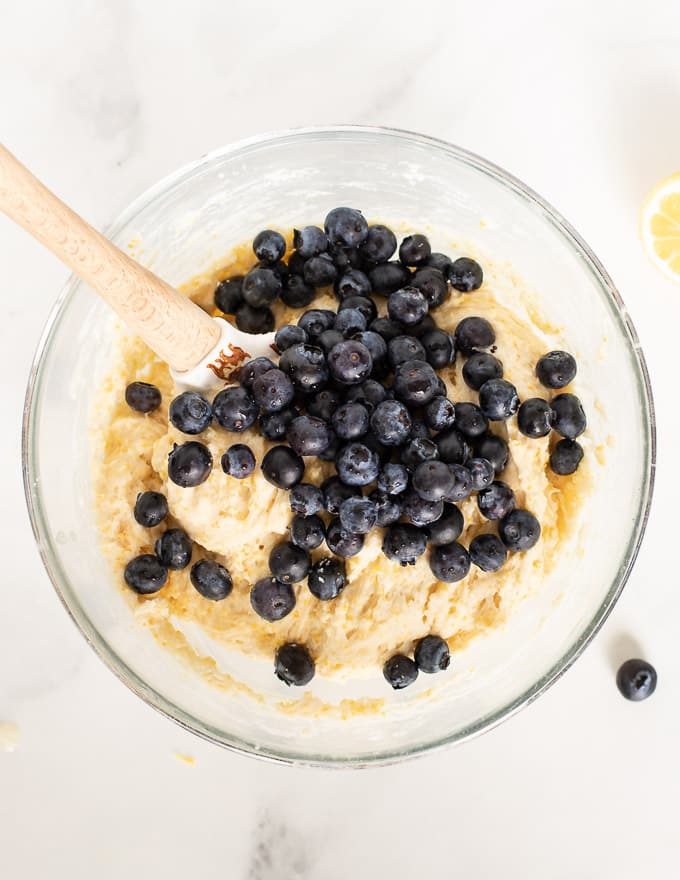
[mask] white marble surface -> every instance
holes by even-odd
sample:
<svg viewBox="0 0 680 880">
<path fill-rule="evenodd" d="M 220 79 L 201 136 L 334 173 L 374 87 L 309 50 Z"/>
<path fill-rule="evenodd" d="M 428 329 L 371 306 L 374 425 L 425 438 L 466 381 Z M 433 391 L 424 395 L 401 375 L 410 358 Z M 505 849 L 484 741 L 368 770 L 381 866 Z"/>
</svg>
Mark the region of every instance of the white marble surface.
<svg viewBox="0 0 680 880">
<path fill-rule="evenodd" d="M 0 323 L 0 370 L 2 397 L 0 525 L 4 572 L 0 605 L 0 720 L 19 725 L 16 750 L 0 754 L 0 873 L 7 878 L 201 877 L 264 880 L 437 876 L 475 878 L 666 878 L 677 875 L 680 711 L 677 562 L 677 439 L 680 429 L 676 368 L 680 289 L 657 274 L 640 251 L 636 228 L 638 210 L 647 188 L 680 166 L 680 9 L 677 0 L 658 0 L 643 7 L 629 2 L 454 2 L 386 3 L 252 2 L 41 2 L 3 3 L 0 33 L 0 99 L 3 140 L 94 224 L 106 225 L 136 193 L 179 165 L 229 141 L 271 128 L 329 122 L 387 123 L 444 137 L 499 162 L 547 197 L 575 224 L 609 268 L 631 310 L 647 354 L 657 397 L 660 444 L 656 499 L 647 538 L 630 583 L 604 630 L 568 675 L 537 703 L 498 730 L 468 745 L 400 767 L 351 773 L 292 770 L 237 757 L 197 740 L 148 709 L 103 667 L 68 620 L 40 565 L 25 512 L 19 466 L 20 418 L 25 380 L 40 328 L 67 272 L 22 232 L 0 218 L 3 319 Z M 641 706 L 623 702 L 614 687 L 613 668 L 638 650 L 656 663 L 661 679 L 655 697 Z M 194 767 L 178 761 L 176 751 L 194 757 Z"/>
</svg>

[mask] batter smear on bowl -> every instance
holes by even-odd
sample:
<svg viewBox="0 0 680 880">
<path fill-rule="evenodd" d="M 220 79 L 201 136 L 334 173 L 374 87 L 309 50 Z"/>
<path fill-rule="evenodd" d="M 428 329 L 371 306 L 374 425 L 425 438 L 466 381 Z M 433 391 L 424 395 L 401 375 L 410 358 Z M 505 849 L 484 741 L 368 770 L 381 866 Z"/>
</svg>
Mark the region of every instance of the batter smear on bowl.
<svg viewBox="0 0 680 880">
<path fill-rule="evenodd" d="M 252 334 L 277 330 L 271 357 L 252 360 L 210 397 L 175 390 L 169 371 L 138 338 L 121 333 L 96 409 L 94 468 L 98 522 L 104 551 L 122 585 L 148 625 L 161 634 L 173 620 L 195 624 L 226 649 L 268 659 L 284 684 L 304 686 L 317 677 L 381 675 L 396 690 L 410 685 L 421 674 L 444 674 L 455 665 L 455 652 L 477 634 L 502 623 L 520 600 L 537 590 L 575 528 L 589 485 L 587 417 L 577 395 L 577 360 L 561 348 L 555 332 L 525 304 L 503 273 L 466 255 L 434 253 L 425 234 L 408 234 L 400 243 L 387 225 L 369 225 L 359 210 L 337 207 L 326 216 L 324 227 L 308 226 L 287 236 L 269 229 L 233 252 L 218 269 L 184 288 L 196 303 Z"/>
</svg>

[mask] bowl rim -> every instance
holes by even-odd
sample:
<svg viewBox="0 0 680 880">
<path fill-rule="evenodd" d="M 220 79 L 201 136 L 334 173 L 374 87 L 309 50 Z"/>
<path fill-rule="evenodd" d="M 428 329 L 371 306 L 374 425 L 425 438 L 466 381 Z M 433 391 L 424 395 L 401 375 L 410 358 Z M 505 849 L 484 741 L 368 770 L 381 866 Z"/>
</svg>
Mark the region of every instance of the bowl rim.
<svg viewBox="0 0 680 880">
<path fill-rule="evenodd" d="M 36 478 L 35 425 L 40 393 L 41 365 L 57 333 L 60 315 L 81 281 L 74 274 L 69 277 L 51 309 L 38 342 L 29 373 L 23 411 L 21 452 L 24 490 L 31 526 L 42 561 L 61 603 L 89 645 L 120 681 L 152 708 L 190 732 L 227 749 L 277 763 L 313 767 L 358 768 L 391 764 L 414 758 L 475 737 L 490 730 L 529 705 L 563 676 L 600 630 L 620 596 L 635 563 L 648 522 L 653 493 L 656 465 L 656 426 L 654 402 L 647 366 L 635 327 L 625 305 L 608 272 L 585 241 L 559 211 L 518 178 L 475 153 L 438 138 L 394 127 L 341 124 L 269 131 L 220 147 L 168 174 L 135 198 L 105 230 L 106 237 L 113 237 L 147 205 L 215 161 L 290 140 L 361 136 L 405 141 L 445 153 L 492 178 L 537 208 L 588 267 L 630 346 L 644 416 L 644 480 L 637 517 L 618 573 L 590 622 L 566 652 L 534 684 L 505 705 L 486 714 L 459 732 L 408 749 L 389 749 L 356 758 L 313 755 L 289 750 L 262 749 L 255 743 L 231 737 L 191 716 L 144 682 L 109 645 L 87 616 L 68 586 L 68 577 L 59 570 L 59 559 L 41 509 L 39 483 Z"/>
</svg>

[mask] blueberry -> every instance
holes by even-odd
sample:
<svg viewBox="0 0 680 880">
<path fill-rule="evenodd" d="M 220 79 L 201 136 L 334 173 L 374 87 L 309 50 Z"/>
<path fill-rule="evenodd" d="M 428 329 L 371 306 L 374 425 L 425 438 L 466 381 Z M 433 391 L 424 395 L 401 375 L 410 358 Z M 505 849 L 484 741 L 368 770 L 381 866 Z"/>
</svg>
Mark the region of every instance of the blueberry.
<svg viewBox="0 0 680 880">
<path fill-rule="evenodd" d="M 283 257 L 286 249 L 286 245 L 284 237 L 278 232 L 269 229 L 261 231 L 257 234 L 253 242 L 253 250 L 258 260 L 268 263 L 275 263 Z"/>
<path fill-rule="evenodd" d="M 387 371 L 387 344 L 383 338 L 378 334 L 369 330 L 356 333 L 352 338 L 365 346 L 368 350 L 371 356 L 373 367 L 373 373 L 380 372 L 383 376 Z"/>
<path fill-rule="evenodd" d="M 483 534 L 474 538 L 471 542 L 469 548 L 469 554 L 471 562 L 480 569 L 486 572 L 496 572 L 502 567 L 506 560 L 507 556 L 507 550 L 499 538 L 493 534 Z"/>
<path fill-rule="evenodd" d="M 323 520 L 315 514 L 305 516 L 299 514 L 294 516 L 291 522 L 290 533 L 291 542 L 296 546 L 308 551 L 317 548 L 325 540 L 325 526 Z"/>
<path fill-rule="evenodd" d="M 450 652 L 447 642 L 439 636 L 435 635 L 428 635 L 418 641 L 415 648 L 414 655 L 414 659 L 419 671 L 430 674 L 446 670 L 450 664 Z"/>
<path fill-rule="evenodd" d="M 354 247 L 362 245 L 366 241 L 368 234 L 368 223 L 358 210 L 346 207 L 339 207 L 330 211 L 327 215 L 324 222 L 324 228 L 330 243 L 344 247 Z"/>
<path fill-rule="evenodd" d="M 550 466 L 553 472 L 559 475 L 571 475 L 576 471 L 584 455 L 581 445 L 575 440 L 561 439 L 555 446 L 550 456 Z"/>
<path fill-rule="evenodd" d="M 379 490 L 375 490 L 368 496 L 375 506 L 377 515 L 376 524 L 379 528 L 384 528 L 395 523 L 401 518 L 402 512 L 402 504 L 400 496 L 389 495 L 383 491 Z"/>
<path fill-rule="evenodd" d="M 338 560 L 331 557 L 326 557 L 319 560 L 313 565 L 308 577 L 308 587 L 311 593 L 317 598 L 325 601 L 337 598 L 344 588 L 346 583 L 345 565 Z"/>
<path fill-rule="evenodd" d="M 297 252 L 302 258 L 307 259 L 320 254 L 326 251 L 328 246 L 328 239 L 325 233 L 319 228 L 315 226 L 307 226 L 299 230 L 295 229 L 293 236 L 293 245 Z"/>
<path fill-rule="evenodd" d="M 220 426 L 229 431 L 236 432 L 241 432 L 253 425 L 259 414 L 259 407 L 250 395 L 243 387 L 231 386 L 218 393 L 213 402 L 213 416 Z"/>
<path fill-rule="evenodd" d="M 331 374 L 336 380 L 345 384 L 357 384 L 369 376 L 372 368 L 372 360 L 369 350 L 361 343 L 355 340 L 346 340 L 332 348 L 328 356 L 328 366 Z"/>
<path fill-rule="evenodd" d="M 292 380 L 296 387 L 305 392 L 312 393 L 321 389 L 328 379 L 328 369 L 323 351 L 316 346 L 303 343 L 292 346 L 284 352 L 279 361 L 279 366 Z"/>
<path fill-rule="evenodd" d="M 235 314 L 237 328 L 245 333 L 256 334 L 262 334 L 272 332 L 275 326 L 275 318 L 270 308 L 257 308 L 253 307 L 247 303 L 243 303 L 237 310 Z"/>
<path fill-rule="evenodd" d="M 471 355 L 475 350 L 487 348 L 493 345 L 496 339 L 495 332 L 491 324 L 486 319 L 479 317 L 466 317 L 456 326 L 455 337 L 457 349 L 464 355 Z"/>
<path fill-rule="evenodd" d="M 286 643 L 277 649 L 275 657 L 275 675 L 288 686 L 305 686 L 313 679 L 315 672 L 315 664 L 307 648 L 295 643 Z"/>
<path fill-rule="evenodd" d="M 409 281 L 411 276 L 409 270 L 399 262 L 394 261 L 380 264 L 369 270 L 368 275 L 374 293 L 378 295 L 387 296 L 391 293 L 405 286 Z"/>
<path fill-rule="evenodd" d="M 536 374 L 540 382 L 545 386 L 552 389 L 561 389 L 570 383 L 575 377 L 577 370 L 577 365 L 573 356 L 565 351 L 556 350 L 548 353 L 540 358 L 536 366 Z"/>
<path fill-rule="evenodd" d="M 442 273 L 447 274 L 450 266 L 452 265 L 452 260 L 448 255 L 437 252 L 432 252 L 426 261 L 426 266 L 436 269 Z"/>
<path fill-rule="evenodd" d="M 209 449 L 204 445 L 196 441 L 190 441 L 183 444 L 174 446 L 168 456 L 168 476 L 172 482 L 181 487 L 194 487 L 204 482 L 208 477 L 212 468 L 212 456 Z"/>
<path fill-rule="evenodd" d="M 377 405 L 371 416 L 370 421 L 371 428 L 379 442 L 386 446 L 400 446 L 408 439 L 411 428 L 411 418 L 407 408 L 403 403 L 393 400 L 385 400 Z"/>
<path fill-rule="evenodd" d="M 370 484 L 377 478 L 379 470 L 379 456 L 365 445 L 357 442 L 351 442 L 342 448 L 336 460 L 336 467 L 339 478 L 347 485 L 354 486 L 364 486 Z"/>
<path fill-rule="evenodd" d="M 443 515 L 443 500 L 429 501 L 424 499 L 412 488 L 408 488 L 401 498 L 403 516 L 411 523 L 416 526 L 426 526 L 437 520 Z"/>
<path fill-rule="evenodd" d="M 507 548 L 514 552 L 523 552 L 532 548 L 538 542 L 541 532 L 541 528 L 539 522 L 533 514 L 523 509 L 514 509 L 503 518 L 499 524 L 499 536 Z"/>
<path fill-rule="evenodd" d="M 363 404 L 371 411 L 380 403 L 386 399 L 386 391 L 384 385 L 373 379 L 368 379 L 363 382 L 347 389 L 345 393 L 345 398 L 346 402 L 359 402 Z"/>
<path fill-rule="evenodd" d="M 343 274 L 350 269 L 362 269 L 363 261 L 358 247 L 344 247 L 338 244 L 329 244 L 328 252 L 339 274 Z"/>
<path fill-rule="evenodd" d="M 426 236 L 417 233 L 408 236 L 403 240 L 399 248 L 399 258 L 401 262 L 408 266 L 418 266 L 424 264 L 431 254 L 431 246 Z"/>
<path fill-rule="evenodd" d="M 447 463 L 454 463 L 463 464 L 469 457 L 470 449 L 463 435 L 456 428 L 452 428 L 438 434 L 435 438 L 435 442 L 440 459 Z"/>
<path fill-rule="evenodd" d="M 488 421 L 479 407 L 472 403 L 467 402 L 455 403 L 456 423 L 456 428 L 463 436 L 469 439 L 474 439 L 484 434 L 488 427 Z"/>
<path fill-rule="evenodd" d="M 190 572 L 190 579 L 193 586 L 204 598 L 214 601 L 220 601 L 229 596 L 232 591 L 233 585 L 231 576 L 227 569 L 215 561 L 203 559 L 193 565 Z"/>
<path fill-rule="evenodd" d="M 162 566 L 172 570 L 180 570 L 185 568 L 190 564 L 192 553 L 192 542 L 185 531 L 181 529 L 168 529 L 157 539 L 154 550 Z"/>
<path fill-rule="evenodd" d="M 362 551 L 364 544 L 364 535 L 362 534 L 351 532 L 343 527 L 339 519 L 334 519 L 329 524 L 326 533 L 326 543 L 330 551 L 336 555 L 345 558 L 354 556 Z"/>
<path fill-rule="evenodd" d="M 353 534 L 365 534 L 371 531 L 376 524 L 377 518 L 377 512 L 375 504 L 368 498 L 360 497 L 354 497 L 346 500 L 341 504 L 339 512 L 339 518 L 342 528 Z"/>
<path fill-rule="evenodd" d="M 411 276 L 409 283 L 410 285 L 421 291 L 428 303 L 430 309 L 434 309 L 445 301 L 448 295 L 448 287 L 446 279 L 441 271 L 436 268 L 427 266 L 419 269 Z"/>
<path fill-rule="evenodd" d="M 384 536 L 382 548 L 385 556 L 390 560 L 399 562 L 401 566 L 414 565 L 416 561 L 425 551 L 427 542 L 425 532 L 414 525 L 397 523 L 388 527 Z"/>
<path fill-rule="evenodd" d="M 276 365 L 267 357 L 259 357 L 245 363 L 239 372 L 239 384 L 247 391 L 251 391 L 256 378 L 270 370 L 275 369 Z"/>
<path fill-rule="evenodd" d="M 284 440 L 288 425 L 296 415 L 295 411 L 289 408 L 287 408 L 278 412 L 262 414 L 259 420 L 259 429 L 262 436 L 271 441 Z"/>
<path fill-rule="evenodd" d="M 300 280 L 302 276 L 306 259 L 306 258 L 301 255 L 299 251 L 295 250 L 289 256 L 288 262 L 286 267 L 288 271 L 288 281 L 290 281 L 293 276 L 299 276 Z M 284 290 L 281 297 L 285 303 L 284 293 L 285 294 L 286 287 L 284 285 Z"/>
<path fill-rule="evenodd" d="M 338 437 L 344 440 L 356 439 L 367 433 L 369 426 L 369 413 L 367 408 L 362 404 L 358 402 L 348 402 L 338 407 L 333 414 L 332 419 L 332 425 Z"/>
<path fill-rule="evenodd" d="M 419 463 L 412 474 L 412 485 L 417 494 L 423 499 L 430 502 L 436 502 L 449 497 L 453 489 L 454 479 L 448 467 L 443 461 L 432 460 Z"/>
<path fill-rule="evenodd" d="M 286 541 L 273 546 L 269 556 L 269 565 L 272 576 L 282 583 L 291 584 L 296 583 L 304 579 L 307 575 L 311 566 L 311 560 L 308 552 L 291 542 Z"/>
<path fill-rule="evenodd" d="M 397 246 L 397 240 L 392 230 L 383 225 L 377 224 L 368 227 L 366 238 L 360 248 L 363 256 L 369 263 L 386 263 L 395 253 Z"/>
<path fill-rule="evenodd" d="M 238 479 L 242 479 L 251 475 L 255 468 L 255 456 L 249 447 L 244 444 L 234 444 L 228 448 L 221 458 L 221 465 L 224 472 L 229 475 Z"/>
<path fill-rule="evenodd" d="M 157 526 L 164 520 L 168 513 L 168 504 L 165 496 L 160 493 L 152 491 L 148 491 L 138 494 L 134 508 L 134 517 L 137 523 L 143 527 L 150 528 Z"/>
<path fill-rule="evenodd" d="M 492 520 L 499 520 L 504 518 L 514 509 L 515 503 L 515 496 L 513 490 L 505 483 L 501 481 L 494 481 L 487 487 L 478 492 L 477 499 L 479 509 L 486 518 Z"/>
<path fill-rule="evenodd" d="M 504 379 L 489 379 L 481 388 L 479 392 L 479 401 L 481 410 L 488 419 L 494 421 L 504 421 L 511 417 L 519 409 L 519 400 L 516 387 Z"/>
<path fill-rule="evenodd" d="M 216 287 L 214 295 L 214 300 L 216 307 L 226 314 L 234 314 L 243 301 L 242 292 L 242 288 L 243 276 L 236 276 L 222 281 Z"/>
<path fill-rule="evenodd" d="M 270 622 L 274 622 L 280 620 L 289 614 L 295 606 L 296 602 L 295 592 L 290 584 L 280 582 L 275 577 L 265 577 L 256 582 L 250 592 L 250 602 L 253 609 L 259 616 Z"/>
<path fill-rule="evenodd" d="M 431 314 L 425 314 L 422 318 L 415 323 L 408 325 L 408 332 L 414 337 L 420 340 L 428 334 L 438 329 L 435 321 Z"/>
<path fill-rule="evenodd" d="M 302 458 L 287 446 L 277 445 L 268 450 L 262 460 L 261 469 L 268 482 L 282 489 L 289 489 L 301 481 L 304 473 L 305 466 Z"/>
<path fill-rule="evenodd" d="M 414 470 L 417 465 L 423 461 L 439 458 L 439 452 L 435 443 L 427 438 L 415 437 L 404 446 L 401 451 L 401 463 L 410 470 Z"/>
<path fill-rule="evenodd" d="M 163 566 L 156 556 L 152 554 L 143 554 L 131 560 L 126 566 L 124 572 L 124 578 L 127 585 L 140 595 L 147 595 L 158 592 L 167 582 L 168 574 L 167 568 Z"/>
<path fill-rule="evenodd" d="M 518 422 L 518 427 L 521 433 L 528 437 L 535 438 L 543 437 L 549 434 L 551 430 L 553 415 L 550 405 L 544 400 L 540 398 L 530 398 L 522 403 L 519 408 L 517 416 Z"/>
<path fill-rule="evenodd" d="M 367 322 L 365 317 L 359 309 L 350 308 L 346 308 L 338 312 L 334 324 L 334 329 L 347 338 L 367 329 Z"/>
<path fill-rule="evenodd" d="M 409 436 L 409 440 L 418 439 L 430 440 L 430 430 L 426 422 L 420 419 L 413 419 Z"/>
<path fill-rule="evenodd" d="M 324 495 L 324 507 L 330 514 L 337 514 L 343 501 L 351 497 L 358 497 L 361 493 L 357 488 L 344 484 L 337 475 L 325 480 L 321 487 Z"/>
<path fill-rule="evenodd" d="M 282 291 L 282 282 L 278 273 L 270 267 L 257 267 L 252 269 L 247 273 L 242 282 L 242 295 L 246 304 L 256 309 L 261 309 L 271 305 L 279 296 Z"/>
<path fill-rule="evenodd" d="M 314 341 L 326 330 L 333 328 L 334 323 L 336 316 L 334 312 L 328 309 L 317 309 L 306 310 L 298 319 L 298 326 L 305 330 L 310 340 Z"/>
<path fill-rule="evenodd" d="M 458 539 L 462 533 L 464 526 L 464 519 L 462 514 L 458 507 L 453 504 L 448 503 L 444 505 L 444 511 L 440 519 L 433 523 L 428 528 L 428 536 L 430 544 L 434 546 L 441 546 L 446 544 L 450 544 Z"/>
<path fill-rule="evenodd" d="M 392 459 L 393 449 L 381 443 L 378 439 L 373 431 L 369 431 L 365 436 L 359 439 L 361 443 L 378 456 L 380 467 Z"/>
<path fill-rule="evenodd" d="M 402 689 L 412 684 L 416 679 L 418 675 L 418 670 L 415 662 L 408 657 L 402 654 L 396 654 L 387 660 L 383 668 L 384 677 L 394 690 L 398 690 Z"/>
<path fill-rule="evenodd" d="M 410 406 L 425 406 L 436 394 L 438 389 L 437 376 L 434 370 L 427 362 L 419 360 L 409 360 L 398 365 L 395 370 L 394 377 L 394 391 L 396 398 Z"/>
<path fill-rule="evenodd" d="M 426 352 L 424 347 L 421 342 L 414 337 L 405 335 L 401 335 L 388 340 L 388 359 L 393 368 L 395 368 L 402 363 L 413 360 L 424 361 L 426 357 Z"/>
<path fill-rule="evenodd" d="M 125 394 L 125 400 L 129 407 L 138 412 L 143 413 L 148 413 L 158 408 L 161 402 L 161 394 L 158 388 L 150 383 L 136 381 L 131 383 L 126 387 Z"/>
<path fill-rule="evenodd" d="M 474 445 L 475 457 L 482 458 L 488 460 L 492 465 L 496 474 L 500 474 L 505 468 L 507 464 L 509 456 L 509 449 L 505 440 L 497 435 L 492 433 L 488 433 L 476 439 Z"/>
<path fill-rule="evenodd" d="M 348 268 L 335 283 L 335 291 L 339 298 L 342 300 L 351 296 L 360 296 L 365 298 L 370 296 L 372 290 L 370 281 L 367 275 L 358 269 Z"/>
<path fill-rule="evenodd" d="M 335 391 L 331 389 L 324 389 L 313 396 L 309 401 L 307 405 L 307 412 L 311 415 L 315 416 L 331 423 L 333 414 L 340 404 L 340 395 Z"/>
<path fill-rule="evenodd" d="M 279 369 L 273 369 L 255 378 L 252 389 L 252 396 L 256 404 L 265 412 L 274 412 L 282 410 L 292 402 L 294 395 L 293 383 L 287 374 Z"/>
<path fill-rule="evenodd" d="M 282 353 L 287 349 L 296 344 L 308 342 L 308 336 L 303 327 L 288 324 L 281 327 L 276 331 L 275 338 L 275 344 L 279 352 Z"/>
<path fill-rule="evenodd" d="M 279 277 L 284 285 L 287 280 L 289 275 L 289 270 L 287 264 L 280 259 L 274 262 L 260 261 L 256 264 L 256 268 L 271 268 Z"/>
<path fill-rule="evenodd" d="M 391 340 L 403 334 L 403 329 L 401 325 L 387 317 L 378 317 L 369 324 L 369 329 L 379 334 L 387 343 Z M 424 354 L 424 350 L 420 354 Z"/>
<path fill-rule="evenodd" d="M 657 673 L 653 666 L 646 661 L 639 659 L 630 659 L 622 664 L 617 673 L 616 680 L 617 686 L 620 692 L 626 699 L 634 701 L 641 701 L 652 695 L 656 689 L 657 681 Z"/>
<path fill-rule="evenodd" d="M 344 336 L 343 333 L 336 329 L 330 329 L 322 332 L 315 340 L 316 345 L 320 347 L 326 356 L 328 355 L 333 348 L 344 340 Z"/>
<path fill-rule="evenodd" d="M 471 458 L 466 461 L 465 465 L 470 475 L 470 485 L 472 491 L 478 491 L 489 486 L 494 481 L 495 473 L 494 467 L 492 463 L 486 459 L 482 458 Z"/>
<path fill-rule="evenodd" d="M 368 324 L 375 320 L 377 315 L 377 309 L 373 300 L 366 296 L 358 295 L 348 295 L 340 303 L 338 307 L 338 313 L 350 308 L 356 309 L 361 312 Z"/>
<path fill-rule="evenodd" d="M 449 543 L 433 546 L 430 552 L 429 562 L 431 571 L 437 580 L 447 583 L 454 583 L 463 579 L 469 572 L 471 561 L 467 550 L 459 542 L 453 541 Z"/>
<path fill-rule="evenodd" d="M 433 431 L 441 431 L 453 426 L 456 419 L 456 412 L 454 404 L 445 396 L 436 396 L 429 402 L 425 408 L 425 418 L 428 425 Z"/>
<path fill-rule="evenodd" d="M 425 350 L 425 357 L 428 362 L 434 369 L 438 370 L 442 369 L 452 363 L 455 359 L 455 344 L 452 336 L 444 331 L 439 329 L 434 329 L 425 333 L 420 337 L 420 341 Z"/>
<path fill-rule="evenodd" d="M 295 513 L 304 516 L 309 516 L 317 513 L 324 508 L 324 498 L 322 490 L 317 486 L 307 483 L 300 483 L 292 488 L 290 492 L 289 499 L 291 510 Z"/>
<path fill-rule="evenodd" d="M 503 367 L 501 362 L 494 356 L 485 352 L 473 352 L 464 364 L 462 372 L 463 378 L 467 385 L 474 390 L 478 391 L 487 380 L 494 379 L 498 379 L 503 377 Z"/>
<path fill-rule="evenodd" d="M 289 276 L 280 296 L 282 302 L 286 305 L 292 308 L 304 308 L 312 302 L 315 296 L 315 291 L 313 287 L 305 282 L 302 275 L 294 274 Z"/>
<path fill-rule="evenodd" d="M 452 287 L 462 292 L 470 292 L 478 289 L 482 285 L 483 279 L 483 272 L 481 267 L 475 260 L 465 257 L 461 257 L 454 261 L 448 271 L 448 277 Z"/>
<path fill-rule="evenodd" d="M 405 491 L 408 485 L 409 475 L 408 470 L 402 464 L 394 463 L 389 463 L 384 466 L 377 479 L 377 489 L 390 495 L 398 495 Z"/>
<path fill-rule="evenodd" d="M 451 502 L 458 502 L 466 499 L 472 493 L 472 479 L 469 471 L 464 465 L 457 463 L 450 463 L 448 468 L 452 478 L 452 486 L 445 499 Z"/>
<path fill-rule="evenodd" d="M 406 325 L 414 325 L 428 313 L 428 304 L 423 294 L 415 288 L 405 287 L 390 294 L 388 300 L 388 314 L 391 319 Z"/>
<path fill-rule="evenodd" d="M 554 422 L 553 426 L 556 432 L 566 439 L 574 440 L 584 432 L 586 427 L 586 417 L 580 401 L 574 394 L 563 393 L 553 398 L 550 404 L 554 415 Z"/>
<path fill-rule="evenodd" d="M 301 456 L 319 455 L 327 449 L 331 440 L 331 432 L 327 423 L 321 419 L 306 415 L 302 415 L 293 419 L 288 426 L 286 434 L 287 441 L 293 450 Z"/>
<path fill-rule="evenodd" d="M 303 276 L 305 283 L 315 288 L 330 286 L 337 278 L 337 269 L 329 254 L 324 253 L 318 256 L 312 257 L 306 261 L 303 271 Z"/>
</svg>

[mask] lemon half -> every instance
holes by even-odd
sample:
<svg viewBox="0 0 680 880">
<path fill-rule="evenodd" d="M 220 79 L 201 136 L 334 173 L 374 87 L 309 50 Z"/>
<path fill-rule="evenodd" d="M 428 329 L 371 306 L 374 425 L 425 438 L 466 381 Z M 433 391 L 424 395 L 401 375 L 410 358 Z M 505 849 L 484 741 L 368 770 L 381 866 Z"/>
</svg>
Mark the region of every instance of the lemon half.
<svg viewBox="0 0 680 880">
<path fill-rule="evenodd" d="M 646 200 L 642 209 L 640 223 L 640 235 L 646 251 L 651 260 L 665 275 L 680 283 L 680 172 L 662 181 L 650 194 Z"/>
</svg>

